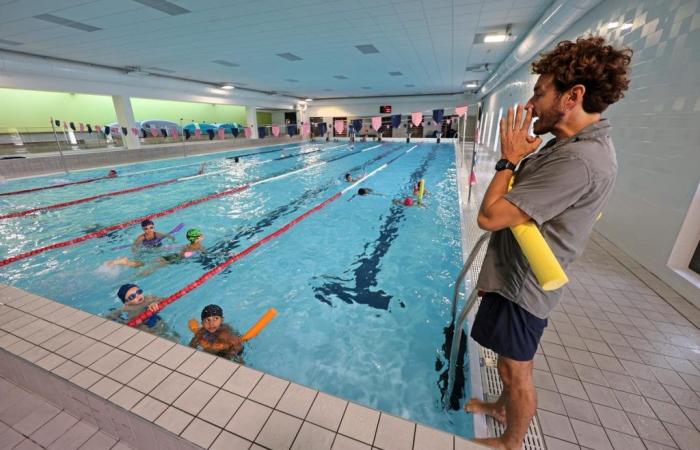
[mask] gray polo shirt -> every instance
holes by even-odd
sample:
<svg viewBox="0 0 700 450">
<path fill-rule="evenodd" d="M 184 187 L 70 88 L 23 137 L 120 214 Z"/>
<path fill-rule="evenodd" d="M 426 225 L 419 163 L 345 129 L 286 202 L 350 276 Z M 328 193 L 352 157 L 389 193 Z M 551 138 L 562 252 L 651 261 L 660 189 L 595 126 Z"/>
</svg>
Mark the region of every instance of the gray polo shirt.
<svg viewBox="0 0 700 450">
<path fill-rule="evenodd" d="M 558 142 L 554 138 L 537 152 L 524 159 L 516 170 L 514 186 L 505 198 L 527 214 L 535 221 L 543 236 L 564 269 L 582 253 L 598 215 L 604 208 L 613 188 L 617 170 L 617 165 L 614 148 L 610 136 L 610 126 L 606 118 L 587 127 L 574 136 Z M 495 292 L 512 301 L 539 318 L 547 318 L 560 299 L 561 290 L 543 291 L 509 228 L 492 233 L 477 284 L 478 289 L 488 292 Z"/>
</svg>

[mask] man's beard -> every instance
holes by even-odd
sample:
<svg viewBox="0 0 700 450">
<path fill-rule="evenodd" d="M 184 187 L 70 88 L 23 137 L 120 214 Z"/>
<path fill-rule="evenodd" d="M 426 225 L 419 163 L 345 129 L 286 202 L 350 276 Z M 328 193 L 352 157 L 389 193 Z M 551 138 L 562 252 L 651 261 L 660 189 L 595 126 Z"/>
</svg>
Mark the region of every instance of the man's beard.
<svg viewBox="0 0 700 450">
<path fill-rule="evenodd" d="M 537 121 L 533 125 L 533 131 L 535 135 L 541 135 L 551 133 L 556 125 L 561 119 L 564 115 L 564 113 L 558 106 L 554 106 L 553 108 L 537 116 Z"/>
</svg>

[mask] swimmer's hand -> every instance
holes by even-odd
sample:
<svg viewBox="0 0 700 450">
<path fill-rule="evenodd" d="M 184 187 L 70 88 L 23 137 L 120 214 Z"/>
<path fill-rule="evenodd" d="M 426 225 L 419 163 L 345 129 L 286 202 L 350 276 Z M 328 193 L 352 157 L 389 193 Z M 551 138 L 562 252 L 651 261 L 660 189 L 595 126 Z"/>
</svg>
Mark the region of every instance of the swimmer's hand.
<svg viewBox="0 0 700 450">
<path fill-rule="evenodd" d="M 147 308 L 149 312 L 158 312 L 160 309 L 159 304 L 154 302 L 154 303 L 149 304 Z"/>
</svg>

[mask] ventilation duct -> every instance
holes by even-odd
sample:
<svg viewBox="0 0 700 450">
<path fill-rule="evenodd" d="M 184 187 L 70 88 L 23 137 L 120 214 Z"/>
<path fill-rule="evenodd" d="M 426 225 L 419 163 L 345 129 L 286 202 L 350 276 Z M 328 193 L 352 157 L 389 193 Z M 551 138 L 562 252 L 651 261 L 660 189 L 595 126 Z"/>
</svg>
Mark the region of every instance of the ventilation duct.
<svg viewBox="0 0 700 450">
<path fill-rule="evenodd" d="M 545 12 L 537 23 L 516 47 L 503 61 L 492 75 L 487 80 L 479 91 L 480 95 L 485 96 L 516 70 L 534 57 L 545 48 L 558 36 L 568 29 L 585 14 L 599 4 L 601 0 L 556 0 Z"/>
</svg>

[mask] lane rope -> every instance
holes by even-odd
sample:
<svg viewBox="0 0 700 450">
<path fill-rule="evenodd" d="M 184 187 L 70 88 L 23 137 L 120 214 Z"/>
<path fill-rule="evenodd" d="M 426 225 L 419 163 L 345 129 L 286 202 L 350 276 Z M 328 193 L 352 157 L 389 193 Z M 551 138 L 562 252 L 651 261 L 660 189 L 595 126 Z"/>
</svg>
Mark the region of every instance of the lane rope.
<svg viewBox="0 0 700 450">
<path fill-rule="evenodd" d="M 38 212 L 63 208 L 93 201 L 101 198 L 119 196 L 157 187 L 166 185 L 180 181 L 185 181 L 203 177 L 210 176 L 230 171 L 232 169 L 228 168 L 224 170 L 184 177 L 180 177 L 127 189 L 119 190 L 96 195 L 59 203 L 14 212 L 2 215 L 0 215 L 0 220 L 22 217 Z M 308 153 L 315 153 L 322 150 L 316 150 Z M 306 153 L 302 153 L 291 156 L 299 156 Z"/>
<path fill-rule="evenodd" d="M 280 228 L 270 233 L 240 252 L 235 254 L 214 268 L 208 271 L 197 279 L 158 303 L 158 312 L 193 290 L 197 288 L 232 264 L 240 260 L 261 246 L 285 233 L 297 224 L 313 214 L 317 212 L 338 199 L 346 193 L 377 173 L 381 171 L 400 158 L 407 154 L 418 146 L 414 146 L 398 155 L 362 177 L 355 182 L 295 218 Z M 146 310 L 128 322 L 129 326 L 136 327 L 156 313 L 152 311 Z"/>
<path fill-rule="evenodd" d="M 85 241 L 91 239 L 102 237 L 113 231 L 123 229 L 141 222 L 144 220 L 162 217 L 187 208 L 212 200 L 241 192 L 249 188 L 254 184 L 261 184 L 272 179 L 280 179 L 289 174 L 296 173 L 346 158 L 362 152 L 352 152 L 309 166 L 304 167 L 297 169 L 278 175 L 261 179 L 251 183 L 242 185 L 232 188 L 197 199 L 187 201 L 175 206 L 159 212 L 122 222 L 82 236 L 37 248 L 2 260 L 0 260 L 0 267 L 25 259 L 38 255 L 45 252 L 74 245 Z"/>
<path fill-rule="evenodd" d="M 207 161 L 202 161 L 188 164 L 172 166 L 161 168 L 128 173 L 114 177 L 106 176 L 96 177 L 82 180 L 52 185 L 0 193 L 0 196 L 7 196 L 16 195 L 40 191 L 66 187 L 67 186 L 77 185 L 90 183 L 102 180 L 124 178 L 132 176 L 178 168 L 200 165 L 205 162 L 215 161 L 219 159 L 231 159 L 238 157 L 252 156 L 269 153 L 301 148 L 305 145 L 282 148 L 260 152 L 255 152 L 246 154 L 236 155 L 231 157 L 217 158 Z M 110 166 L 104 168 L 109 170 Z"/>
</svg>

